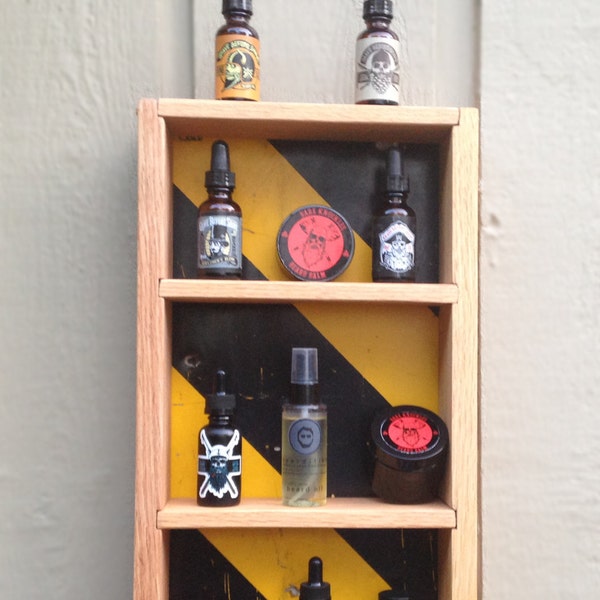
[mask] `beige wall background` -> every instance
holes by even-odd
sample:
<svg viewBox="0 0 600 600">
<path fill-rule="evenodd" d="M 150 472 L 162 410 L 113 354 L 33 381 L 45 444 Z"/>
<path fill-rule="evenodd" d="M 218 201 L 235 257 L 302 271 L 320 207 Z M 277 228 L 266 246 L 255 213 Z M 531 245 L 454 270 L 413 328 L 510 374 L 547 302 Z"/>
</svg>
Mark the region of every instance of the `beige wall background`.
<svg viewBox="0 0 600 600">
<path fill-rule="evenodd" d="M 212 97 L 212 37 L 221 20 L 219 0 L 3 0 L 0 16 L 0 504 L 0 597 L 9 600 L 118 600 L 131 597 L 133 536 L 136 248 L 136 103 L 142 96 Z M 481 107 L 481 404 L 482 594 L 483 600 L 593 598 L 600 587 L 600 438 L 599 377 L 600 213 L 600 5 L 594 0 L 520 2 L 516 0 L 395 0 L 395 28 L 403 39 L 403 103 L 415 105 L 475 105 Z M 352 56 L 355 37 L 362 28 L 361 0 L 255 0 L 255 24 L 263 45 L 263 100 L 352 103 Z"/>
</svg>

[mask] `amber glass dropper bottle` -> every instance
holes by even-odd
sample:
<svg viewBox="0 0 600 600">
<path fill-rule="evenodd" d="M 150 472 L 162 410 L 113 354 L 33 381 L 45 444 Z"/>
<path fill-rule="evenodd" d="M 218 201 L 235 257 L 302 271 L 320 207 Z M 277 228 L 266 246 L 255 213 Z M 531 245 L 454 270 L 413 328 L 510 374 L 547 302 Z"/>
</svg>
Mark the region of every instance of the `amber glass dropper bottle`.
<svg viewBox="0 0 600 600">
<path fill-rule="evenodd" d="M 387 181 L 385 197 L 379 210 L 375 214 L 373 220 L 372 245 L 372 281 L 389 282 L 415 282 L 416 270 L 415 256 L 416 238 L 416 216 L 414 211 L 407 203 L 409 191 L 409 180 L 404 174 L 401 151 L 397 145 L 389 148 L 387 156 Z"/>
<path fill-rule="evenodd" d="M 363 4 L 363 18 L 367 27 L 358 37 L 356 43 L 356 61 L 355 104 L 398 105 L 400 80 L 399 69 L 399 61 L 400 45 L 398 36 L 390 27 L 393 17 L 393 7 L 392 0 L 365 0 Z"/>
<path fill-rule="evenodd" d="M 242 278 L 242 212 L 240 206 L 232 199 L 232 192 L 235 187 L 235 174 L 230 170 L 229 147 L 224 141 L 219 140 L 212 143 L 211 168 L 206 173 L 204 182 L 209 197 L 199 206 L 197 224 L 197 274 L 199 278 Z"/>
<path fill-rule="evenodd" d="M 215 44 L 216 70 L 215 85 L 215 98 L 225 100 L 239 100 L 260 101 L 260 42 L 258 33 L 249 23 L 252 13 L 252 0 L 222 0 L 222 13 L 227 21 L 217 30 Z"/>
</svg>

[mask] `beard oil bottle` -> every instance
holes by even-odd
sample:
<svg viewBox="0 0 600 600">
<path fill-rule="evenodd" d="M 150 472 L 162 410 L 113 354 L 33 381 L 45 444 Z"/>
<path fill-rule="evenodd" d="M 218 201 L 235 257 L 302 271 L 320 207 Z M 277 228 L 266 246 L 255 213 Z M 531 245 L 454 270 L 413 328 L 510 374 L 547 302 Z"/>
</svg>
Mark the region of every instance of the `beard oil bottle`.
<svg viewBox="0 0 600 600">
<path fill-rule="evenodd" d="M 363 4 L 363 18 L 367 27 L 358 37 L 356 43 L 356 71 L 355 104 L 399 105 L 399 98 L 400 75 L 399 70 L 400 46 L 398 35 L 389 28 L 393 17 L 393 7 L 392 0 L 365 0 Z"/>
<path fill-rule="evenodd" d="M 416 242 L 416 216 L 412 208 L 408 206 L 407 201 L 409 190 L 409 181 L 403 172 L 401 151 L 397 146 L 393 146 L 388 150 L 387 159 L 387 176 L 386 197 L 379 211 L 374 215 L 372 237 L 372 280 L 378 282 L 414 282 L 416 275 L 415 250 Z"/>
<path fill-rule="evenodd" d="M 318 390 L 318 356 L 316 348 L 292 348 L 291 393 L 290 401 L 284 404 L 282 414 L 282 489 L 283 503 L 289 506 L 306 507 L 323 505 L 326 501 L 327 485 L 327 410 L 325 405 L 320 402 Z"/>
<path fill-rule="evenodd" d="M 260 45 L 259 36 L 255 29 L 249 25 L 249 20 L 253 13 L 252 8 L 252 0 L 222 0 L 222 11 L 227 22 L 216 32 L 215 51 L 216 59 L 215 98 L 225 100 L 243 100 L 256 101 L 260 100 Z"/>
<path fill-rule="evenodd" d="M 225 393 L 225 372 L 221 370 L 216 372 L 214 394 L 207 395 L 205 413 L 209 415 L 209 423 L 199 431 L 198 450 L 197 504 L 203 506 L 230 506 L 239 504 L 241 496 L 241 478 L 242 466 L 241 449 L 242 439 L 239 429 L 235 428 L 234 417 L 236 401 L 234 395 Z"/>
<path fill-rule="evenodd" d="M 205 181 L 208 197 L 199 207 L 197 223 L 197 277 L 202 278 L 231 278 L 240 279 L 242 275 L 242 213 L 240 207 L 232 198 L 232 192 L 235 187 L 235 174 L 230 170 L 229 147 L 223 140 L 213 142 L 211 157 L 211 169 L 205 173 Z"/>
</svg>

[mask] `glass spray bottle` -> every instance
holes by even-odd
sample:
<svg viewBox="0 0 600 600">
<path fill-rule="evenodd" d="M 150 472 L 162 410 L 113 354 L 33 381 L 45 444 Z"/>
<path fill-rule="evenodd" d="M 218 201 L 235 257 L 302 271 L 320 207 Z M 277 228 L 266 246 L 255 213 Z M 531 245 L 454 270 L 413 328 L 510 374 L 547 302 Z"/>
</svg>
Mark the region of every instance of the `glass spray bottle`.
<svg viewBox="0 0 600 600">
<path fill-rule="evenodd" d="M 290 506 L 319 506 L 325 504 L 327 491 L 327 408 L 319 399 L 318 368 L 318 356 L 316 348 L 292 348 L 291 393 L 290 401 L 284 404 L 282 414 L 282 482 L 283 504 Z"/>
</svg>

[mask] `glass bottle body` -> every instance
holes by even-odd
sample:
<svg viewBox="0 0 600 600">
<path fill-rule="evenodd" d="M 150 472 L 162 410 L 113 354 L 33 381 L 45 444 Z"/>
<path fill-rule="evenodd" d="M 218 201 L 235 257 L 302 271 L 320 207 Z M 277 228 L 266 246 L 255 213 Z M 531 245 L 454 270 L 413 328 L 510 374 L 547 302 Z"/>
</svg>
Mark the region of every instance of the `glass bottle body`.
<svg viewBox="0 0 600 600">
<path fill-rule="evenodd" d="M 283 503 L 289 506 L 306 507 L 326 504 L 327 486 L 327 410 L 324 404 L 298 404 L 288 403 L 283 406 L 282 419 L 282 487 Z"/>
<path fill-rule="evenodd" d="M 416 277 L 416 216 L 414 210 L 406 204 L 405 194 L 389 194 L 384 205 L 380 211 L 374 215 L 372 235 L 372 280 L 378 282 L 414 282 Z"/>
<path fill-rule="evenodd" d="M 211 416 L 208 425 L 200 430 L 198 438 L 198 455 L 197 504 L 203 506 L 230 506 L 239 504 L 241 497 L 241 481 L 242 463 L 241 450 L 242 438 L 240 432 L 234 425 L 232 416 L 227 415 Z"/>
<path fill-rule="evenodd" d="M 260 41 L 258 33 L 249 23 L 250 13 L 234 10 L 225 13 L 226 23 L 217 30 L 215 41 L 215 57 L 216 61 L 215 84 L 215 99 L 256 101 L 260 101 Z"/>
<path fill-rule="evenodd" d="M 208 199 L 199 206 L 197 222 L 197 277 L 202 278 L 231 278 L 240 279 L 242 275 L 242 214 L 241 209 L 231 196 L 231 191 L 227 188 L 208 188 Z"/>
<path fill-rule="evenodd" d="M 367 27 L 358 37 L 356 43 L 356 57 L 355 104 L 399 105 L 399 96 L 400 76 L 399 71 L 400 45 L 398 35 L 390 29 L 391 18 L 379 17 L 364 19 Z"/>
</svg>

